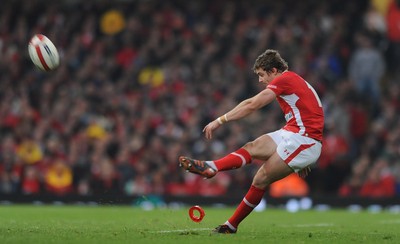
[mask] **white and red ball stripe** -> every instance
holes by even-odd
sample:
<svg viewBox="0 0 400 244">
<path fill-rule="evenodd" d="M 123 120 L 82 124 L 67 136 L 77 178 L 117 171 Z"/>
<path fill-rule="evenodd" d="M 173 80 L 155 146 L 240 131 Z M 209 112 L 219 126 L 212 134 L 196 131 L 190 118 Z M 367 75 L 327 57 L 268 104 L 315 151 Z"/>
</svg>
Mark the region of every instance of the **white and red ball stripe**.
<svg viewBox="0 0 400 244">
<path fill-rule="evenodd" d="M 31 39 L 29 43 L 28 48 L 29 54 L 32 61 L 38 68 L 42 70 L 47 71 L 53 70 L 59 66 L 59 55 L 57 49 L 54 44 L 50 40 L 50 39 L 45 36 L 41 34 L 35 34 Z"/>
</svg>

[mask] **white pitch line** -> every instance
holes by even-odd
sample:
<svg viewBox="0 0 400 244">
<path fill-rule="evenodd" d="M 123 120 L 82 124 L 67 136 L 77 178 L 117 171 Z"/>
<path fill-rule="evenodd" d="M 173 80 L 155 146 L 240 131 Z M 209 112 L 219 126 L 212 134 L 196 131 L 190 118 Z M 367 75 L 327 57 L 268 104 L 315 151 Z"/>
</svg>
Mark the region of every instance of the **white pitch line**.
<svg viewBox="0 0 400 244">
<path fill-rule="evenodd" d="M 170 233 L 179 232 L 194 231 L 204 231 L 206 230 L 211 231 L 211 229 L 209 228 L 195 228 L 193 229 L 188 229 L 172 230 L 168 230 L 154 231 L 150 232 L 153 233 Z"/>
<path fill-rule="evenodd" d="M 379 222 L 382 224 L 400 224 L 400 219 L 395 219 L 391 220 L 383 220 Z"/>
<path fill-rule="evenodd" d="M 288 225 L 280 225 L 283 227 L 329 227 L 335 225 L 332 223 L 318 223 L 314 224 L 304 224 Z"/>
<path fill-rule="evenodd" d="M 279 225 L 282 227 L 297 227 L 301 228 L 312 227 L 327 227 L 334 226 L 334 224 L 330 223 L 318 223 L 314 224 L 306 224 L 288 225 Z M 211 231 L 211 229 L 209 228 L 196 228 L 192 229 L 186 229 L 172 230 L 168 230 L 152 231 L 149 233 L 174 233 L 179 232 L 198 231 Z"/>
</svg>

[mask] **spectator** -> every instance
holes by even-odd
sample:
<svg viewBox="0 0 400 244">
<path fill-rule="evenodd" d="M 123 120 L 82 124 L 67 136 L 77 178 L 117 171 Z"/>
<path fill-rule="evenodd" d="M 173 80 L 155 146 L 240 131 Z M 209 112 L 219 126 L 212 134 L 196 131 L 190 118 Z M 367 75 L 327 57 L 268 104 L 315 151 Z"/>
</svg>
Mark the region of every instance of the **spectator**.
<svg viewBox="0 0 400 244">
<path fill-rule="evenodd" d="M 385 70 L 385 62 L 381 54 L 373 44 L 371 40 L 367 35 L 363 34 L 356 34 L 356 50 L 351 57 L 349 65 L 349 76 L 354 84 L 354 86 L 359 95 L 365 98 L 369 97 L 363 101 L 369 103 L 373 111 L 377 112 L 378 107 L 381 95 L 381 80 L 384 74 Z"/>
<path fill-rule="evenodd" d="M 28 195 L 41 193 L 41 180 L 38 172 L 35 166 L 26 166 L 24 169 L 24 173 L 23 178 L 21 183 L 21 187 L 22 193 Z"/>
<path fill-rule="evenodd" d="M 389 46 L 387 50 L 388 69 L 391 74 L 398 78 L 399 77 L 398 64 L 400 60 L 400 0 L 392 0 L 388 7 L 388 11 L 386 16 L 387 30 L 387 35 L 389 42 Z"/>
<path fill-rule="evenodd" d="M 364 183 L 366 177 L 364 176 L 367 174 L 369 165 L 370 165 L 370 160 L 368 156 L 369 155 L 363 155 L 353 166 L 351 175 L 349 175 L 345 181 L 341 186 L 338 191 L 339 196 L 345 197 L 354 196 L 358 196 L 360 195 L 360 191 Z"/>
<path fill-rule="evenodd" d="M 395 180 L 389 169 L 387 160 L 383 158 L 379 158 L 374 164 L 369 172 L 366 180 L 361 187 L 360 191 L 360 195 L 366 197 L 392 197 L 396 194 L 396 189 Z"/>
<path fill-rule="evenodd" d="M 72 171 L 68 165 L 64 162 L 60 160 L 57 160 L 51 164 L 46 171 L 45 176 L 45 185 L 47 192 L 57 195 L 62 195 L 67 194 L 72 192 L 72 188 L 73 178 Z"/>
</svg>

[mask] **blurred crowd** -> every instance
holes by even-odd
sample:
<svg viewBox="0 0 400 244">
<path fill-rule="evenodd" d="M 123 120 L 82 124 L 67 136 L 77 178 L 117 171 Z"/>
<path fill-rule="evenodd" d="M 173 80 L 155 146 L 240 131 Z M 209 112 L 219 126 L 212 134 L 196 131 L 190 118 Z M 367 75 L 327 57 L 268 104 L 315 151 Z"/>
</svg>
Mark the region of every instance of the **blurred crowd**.
<svg viewBox="0 0 400 244">
<path fill-rule="evenodd" d="M 231 172 L 223 172 L 209 181 L 178 168 L 177 158 L 181 155 L 202 159 L 217 159 L 264 133 L 279 129 L 285 123 L 278 104 L 274 103 L 240 121 L 229 123 L 218 131 L 212 141 L 205 140 L 201 131 L 207 123 L 233 107 L 240 101 L 263 89 L 251 68 L 256 57 L 268 48 L 277 49 L 288 63 L 290 70 L 297 72 L 313 85 L 321 97 L 326 117 L 322 156 L 307 179 L 288 177 L 293 183 L 282 181 L 271 189 L 272 196 L 303 195 L 311 194 L 347 196 L 390 197 L 400 194 L 400 74 L 400 1 L 392 0 L 381 1 L 347 0 L 317 1 L 313 0 L 295 1 L 235 1 L 221 0 L 187 1 L 183 0 L 81 1 L 2 0 L 0 13 L 0 194 L 80 194 L 165 195 L 240 196 L 247 191 L 259 162 Z M 30 38 L 37 33 L 42 33 L 51 39 L 58 49 L 61 59 L 61 66 L 53 72 L 43 72 L 34 67 L 28 56 L 27 47 Z M 300 187 L 299 191 L 289 191 Z"/>
</svg>

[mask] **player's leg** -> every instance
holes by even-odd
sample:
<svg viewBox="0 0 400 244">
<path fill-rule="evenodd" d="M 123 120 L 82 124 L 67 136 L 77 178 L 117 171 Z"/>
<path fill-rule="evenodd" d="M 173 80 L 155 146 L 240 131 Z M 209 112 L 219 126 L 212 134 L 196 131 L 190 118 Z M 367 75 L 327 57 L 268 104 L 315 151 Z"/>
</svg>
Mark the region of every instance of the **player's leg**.
<svg viewBox="0 0 400 244">
<path fill-rule="evenodd" d="M 306 169 L 318 159 L 320 155 L 322 146 L 321 143 L 313 139 L 290 132 L 286 131 L 282 131 L 267 135 L 278 144 L 276 152 L 272 154 L 260 168 L 253 179 L 252 186 L 232 216 L 223 226 L 224 232 L 218 231 L 222 227 L 217 227 L 216 232 L 220 233 L 235 233 L 238 225 L 260 202 L 264 194 L 267 187 L 272 183 L 285 177 L 294 172 L 300 173 L 302 170 Z"/>
<path fill-rule="evenodd" d="M 179 165 L 188 171 L 192 173 L 198 174 L 203 176 L 206 178 L 210 178 L 215 176 L 218 171 L 222 171 L 239 168 L 245 165 L 250 163 L 252 158 L 251 154 L 243 147 L 227 155 L 220 159 L 212 161 L 211 160 L 207 161 L 198 160 L 183 156 L 179 157 Z"/>
<path fill-rule="evenodd" d="M 219 171 L 224 171 L 238 168 L 242 167 L 247 164 L 251 164 L 252 158 L 263 160 L 265 160 L 271 156 L 275 151 L 277 146 L 273 139 L 268 135 L 263 135 L 253 141 L 246 143 L 243 147 L 219 159 L 212 161 L 203 161 L 189 158 L 189 157 L 182 156 L 179 158 L 180 166 L 189 171 L 190 172 L 204 176 L 206 178 L 210 178 L 214 176 Z"/>
<path fill-rule="evenodd" d="M 277 153 L 274 153 L 260 168 L 254 177 L 252 184 L 249 190 L 237 208 L 232 216 L 226 221 L 224 225 L 218 226 L 215 231 L 219 233 L 235 233 L 240 222 L 246 218 L 261 201 L 268 186 L 272 183 L 285 177 L 294 172 L 281 158 Z M 224 231 L 222 232 L 220 231 L 221 227 Z M 229 227 L 229 230 L 226 228 Z"/>
<path fill-rule="evenodd" d="M 243 147 L 238 150 L 227 155 L 222 158 L 209 162 L 210 165 L 214 164 L 216 169 L 219 171 L 224 171 L 239 168 L 244 166 L 247 164 L 251 163 L 252 158 L 263 160 L 267 159 L 275 152 L 276 148 L 276 143 L 272 140 L 270 136 L 266 135 L 262 135 L 255 140 L 251 142 L 246 143 Z"/>
</svg>

